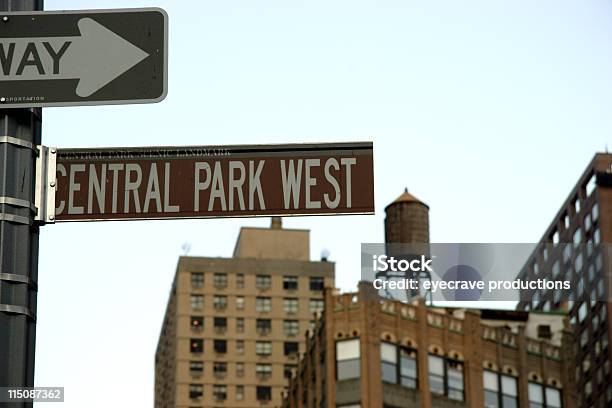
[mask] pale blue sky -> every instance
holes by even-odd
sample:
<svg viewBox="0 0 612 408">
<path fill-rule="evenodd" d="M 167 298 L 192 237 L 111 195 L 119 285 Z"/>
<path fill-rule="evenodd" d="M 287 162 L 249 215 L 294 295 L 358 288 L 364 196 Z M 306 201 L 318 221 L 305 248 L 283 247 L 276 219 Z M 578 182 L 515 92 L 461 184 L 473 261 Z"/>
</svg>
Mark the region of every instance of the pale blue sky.
<svg viewBox="0 0 612 408">
<path fill-rule="evenodd" d="M 344 290 L 352 290 L 359 278 L 359 243 L 383 241 L 384 207 L 406 187 L 430 205 L 432 242 L 536 242 L 592 156 L 612 140 L 612 4 L 608 1 L 515 0 L 291 1 L 204 1 L 46 0 L 47 10 L 158 6 L 166 9 L 170 17 L 169 97 L 157 105 L 44 109 L 44 145 L 69 147 L 266 143 L 373 140 L 374 144 L 377 212 L 372 216 L 307 217 L 284 220 L 287 227 L 311 229 L 311 255 L 318 259 L 321 249 L 328 248 L 337 266 L 337 284 Z M 240 225 L 268 225 L 269 219 L 228 219 L 220 220 L 80 223 L 45 226 L 41 232 L 40 253 L 36 385 L 66 387 L 66 407 L 152 406 L 154 352 L 176 262 L 184 242 L 192 243 L 191 255 L 230 256 Z"/>
</svg>

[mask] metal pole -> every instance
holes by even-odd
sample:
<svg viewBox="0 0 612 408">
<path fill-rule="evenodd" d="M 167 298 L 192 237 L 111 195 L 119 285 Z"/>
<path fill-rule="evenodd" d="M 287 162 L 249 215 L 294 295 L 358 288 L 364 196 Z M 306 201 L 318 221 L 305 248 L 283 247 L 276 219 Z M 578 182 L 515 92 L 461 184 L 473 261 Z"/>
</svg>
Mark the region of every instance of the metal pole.
<svg viewBox="0 0 612 408">
<path fill-rule="evenodd" d="M 41 145 L 41 109 L 0 109 L 0 387 L 34 387 L 34 375 L 38 259 L 39 227 L 34 220 L 37 211 L 34 206 L 36 181 L 36 145 Z M 43 10 L 43 0 L 0 0 L 0 16 L 2 11 L 28 11 Z M 12 408 L 31 408 L 33 403 L 20 402 L 3 405 Z"/>
</svg>

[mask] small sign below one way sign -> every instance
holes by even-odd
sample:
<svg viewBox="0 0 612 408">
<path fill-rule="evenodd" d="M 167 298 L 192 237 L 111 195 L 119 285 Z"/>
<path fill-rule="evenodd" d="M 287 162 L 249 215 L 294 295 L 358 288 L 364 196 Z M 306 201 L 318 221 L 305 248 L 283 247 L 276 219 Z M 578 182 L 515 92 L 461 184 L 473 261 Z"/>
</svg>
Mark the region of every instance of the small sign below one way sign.
<svg viewBox="0 0 612 408">
<path fill-rule="evenodd" d="M 165 97 L 167 90 L 167 14 L 161 9 L 125 9 L 111 10 L 53 12 L 20 12 L 0 14 L 0 107 L 26 107 L 113 104 L 159 102 Z"/>
</svg>

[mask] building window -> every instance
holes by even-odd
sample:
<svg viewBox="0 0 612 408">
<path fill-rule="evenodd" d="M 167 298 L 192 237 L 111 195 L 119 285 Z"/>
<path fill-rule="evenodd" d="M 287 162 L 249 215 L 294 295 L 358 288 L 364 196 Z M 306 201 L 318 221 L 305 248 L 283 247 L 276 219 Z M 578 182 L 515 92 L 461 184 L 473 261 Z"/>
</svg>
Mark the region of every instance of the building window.
<svg viewBox="0 0 612 408">
<path fill-rule="evenodd" d="M 585 328 L 582 333 L 580 337 L 580 345 L 582 348 L 586 348 L 589 338 L 589 334 L 588 329 Z"/>
<path fill-rule="evenodd" d="M 360 378 L 360 344 L 359 339 L 352 339 L 350 340 L 336 341 L 336 374 L 337 380 L 343 380 L 355 378 Z"/>
<path fill-rule="evenodd" d="M 261 379 L 265 379 L 271 377 L 272 370 L 272 366 L 269 364 L 256 364 L 256 373 L 257 377 Z"/>
<path fill-rule="evenodd" d="M 214 295 L 213 302 L 214 308 L 217 310 L 225 310 L 227 307 L 227 296 L 223 295 Z"/>
<path fill-rule="evenodd" d="M 236 288 L 239 289 L 243 289 L 245 284 L 244 283 L 245 277 L 243 273 L 239 273 L 237 274 L 236 275 Z"/>
<path fill-rule="evenodd" d="M 323 291 L 324 287 L 324 278 L 322 277 L 311 277 L 309 283 L 309 287 L 311 291 Z"/>
<path fill-rule="evenodd" d="M 597 202 L 592 208 L 591 212 L 592 216 L 592 220 L 595 221 L 598 219 L 599 215 L 599 208 Z"/>
<path fill-rule="evenodd" d="M 572 255 L 572 246 L 567 244 L 565 244 L 563 248 L 562 255 L 563 261 L 564 263 L 568 263 Z"/>
<path fill-rule="evenodd" d="M 242 310 L 244 309 L 245 301 L 244 297 L 242 296 L 237 296 L 236 299 L 236 309 L 238 310 Z"/>
<path fill-rule="evenodd" d="M 578 319 L 581 324 L 586 318 L 588 314 L 587 304 L 584 302 L 582 302 L 579 307 L 578 310 Z"/>
<path fill-rule="evenodd" d="M 272 351 L 272 346 L 270 341 L 257 341 L 256 344 L 256 354 L 260 356 L 266 356 L 271 355 Z"/>
<path fill-rule="evenodd" d="M 594 173 L 589 179 L 585 185 L 585 193 L 588 198 L 596 188 L 596 177 Z"/>
<path fill-rule="evenodd" d="M 256 319 L 256 329 L 258 334 L 261 335 L 266 335 L 270 333 L 272 329 L 272 326 L 271 319 Z"/>
<path fill-rule="evenodd" d="M 584 218 L 584 227 L 586 231 L 590 230 L 592 225 L 592 223 L 591 214 L 587 214 Z"/>
<path fill-rule="evenodd" d="M 236 385 L 236 392 L 235 399 L 238 401 L 244 400 L 244 386 L 242 385 Z"/>
<path fill-rule="evenodd" d="M 603 264 L 602 253 L 599 253 L 595 259 L 595 265 L 598 272 L 601 272 Z"/>
<path fill-rule="evenodd" d="M 298 288 L 298 277 L 296 276 L 284 276 L 283 279 L 283 289 L 286 290 L 297 290 Z"/>
<path fill-rule="evenodd" d="M 256 389 L 256 396 L 258 401 L 270 401 L 271 399 L 271 387 L 267 386 L 257 386 Z"/>
<path fill-rule="evenodd" d="M 529 382 L 528 386 L 528 390 L 529 408 L 544 408 L 544 399 L 543 386 L 539 384 Z"/>
<path fill-rule="evenodd" d="M 193 309 L 199 310 L 203 308 L 204 304 L 204 299 L 203 295 L 200 295 L 192 294 L 190 298 L 191 306 L 192 310 Z"/>
<path fill-rule="evenodd" d="M 271 276 L 269 275 L 256 275 L 256 288 L 260 290 L 265 290 L 270 289 L 271 285 Z"/>
<path fill-rule="evenodd" d="M 284 355 L 287 356 L 296 356 L 299 350 L 299 346 L 298 342 L 284 342 Z"/>
<path fill-rule="evenodd" d="M 291 314 L 295 314 L 298 312 L 299 308 L 298 299 L 296 298 L 284 298 L 283 301 L 283 308 L 286 313 Z"/>
<path fill-rule="evenodd" d="M 284 320 L 283 323 L 283 330 L 285 335 L 288 336 L 292 337 L 298 335 L 299 331 L 299 321 L 297 320 Z"/>
<path fill-rule="evenodd" d="M 587 397 L 590 397 L 593 391 L 592 383 L 591 381 L 587 381 L 585 384 L 584 388 L 584 392 Z"/>
<path fill-rule="evenodd" d="M 203 316 L 191 316 L 190 325 L 191 323 L 191 328 L 194 330 L 199 330 L 203 329 L 204 324 L 204 320 Z"/>
<path fill-rule="evenodd" d="M 549 339 L 549 341 L 552 337 L 551 325 L 543 325 L 541 324 L 537 326 L 537 336 L 538 338 Z"/>
<path fill-rule="evenodd" d="M 203 362 L 201 361 L 190 361 L 189 369 L 191 374 L 201 374 L 203 371 Z"/>
<path fill-rule="evenodd" d="M 582 271 L 583 264 L 583 260 L 582 253 L 581 253 L 576 256 L 574 263 L 575 270 L 577 274 L 580 274 Z"/>
<path fill-rule="evenodd" d="M 222 333 L 220 332 L 225 332 L 227 328 L 227 318 L 223 317 L 214 317 L 214 326 L 215 332 Z"/>
<path fill-rule="evenodd" d="M 464 399 L 464 387 L 463 368 L 463 364 L 459 362 L 451 360 L 447 360 L 447 392 L 448 398 L 461 401 Z"/>
<path fill-rule="evenodd" d="M 225 385 L 213 385 L 213 395 L 215 400 L 218 401 L 223 401 L 227 399 L 227 386 Z"/>
<path fill-rule="evenodd" d="M 580 212 L 581 206 L 580 198 L 579 197 L 575 197 L 573 202 L 574 210 L 575 214 L 578 214 Z"/>
<path fill-rule="evenodd" d="M 536 259 L 533 263 L 532 266 L 533 273 L 536 277 L 539 273 L 539 266 Z"/>
<path fill-rule="evenodd" d="M 528 388 L 529 408 L 562 408 L 561 396 L 561 392 L 559 389 L 551 387 L 545 387 L 541 384 L 530 382 L 529 381 Z"/>
<path fill-rule="evenodd" d="M 417 388 L 417 377 L 418 379 L 417 370 L 417 359 L 416 350 L 408 349 L 404 348 L 400 348 L 400 384 L 405 387 L 415 389 Z"/>
<path fill-rule="evenodd" d="M 555 306 L 556 309 L 558 307 L 562 297 L 563 293 L 561 290 L 557 290 L 553 292 L 553 303 Z"/>
<path fill-rule="evenodd" d="M 204 350 L 204 340 L 202 339 L 194 339 L 192 338 L 190 342 L 190 349 L 191 353 L 202 353 Z"/>
<path fill-rule="evenodd" d="M 259 312 L 269 312 L 271 309 L 271 298 L 269 297 L 257 297 L 256 300 L 256 311 Z"/>
<path fill-rule="evenodd" d="M 573 241 L 574 247 L 577 247 L 582 242 L 582 238 L 581 229 L 579 228 L 577 228 L 573 236 Z"/>
<path fill-rule="evenodd" d="M 496 373 L 491 371 L 485 370 L 483 373 L 483 378 L 485 394 L 485 408 L 518 408 L 518 391 L 517 378 L 510 376 Z"/>
<path fill-rule="evenodd" d="M 236 318 L 236 330 L 239 334 L 240 333 L 244 332 L 244 318 Z"/>
<path fill-rule="evenodd" d="M 310 299 L 309 304 L 309 312 L 312 313 L 318 313 L 323 311 L 324 307 L 324 300 L 322 299 Z"/>
<path fill-rule="evenodd" d="M 593 282 L 595 278 L 595 269 L 593 264 L 589 264 L 588 269 L 587 275 L 588 277 L 589 283 L 593 283 Z"/>
<path fill-rule="evenodd" d="M 586 245 L 586 256 L 588 257 L 592 256 L 592 255 L 594 251 L 594 243 L 592 238 L 589 238 Z"/>
<path fill-rule="evenodd" d="M 287 364 L 283 366 L 285 367 L 284 368 L 283 375 L 284 373 L 284 378 L 289 379 L 293 377 L 293 374 L 296 368 L 296 365 L 292 365 Z"/>
<path fill-rule="evenodd" d="M 560 264 L 558 259 L 553 263 L 552 268 L 552 277 L 555 279 L 559 277 L 560 273 Z M 568 246 L 566 246 L 566 248 L 571 248 Z M 564 251 L 565 253 L 565 250 Z"/>
<path fill-rule="evenodd" d="M 604 280 L 599 280 L 597 283 L 597 296 L 600 298 L 598 299 L 603 299 L 605 295 L 605 285 Z M 601 309 L 604 310 L 606 309 Z"/>
<path fill-rule="evenodd" d="M 243 377 L 244 375 L 244 363 L 240 362 L 237 362 L 236 365 L 236 376 L 239 377 Z"/>
<path fill-rule="evenodd" d="M 213 365 L 213 372 L 214 376 L 218 378 L 225 377 L 227 373 L 227 363 L 225 362 L 214 362 Z"/>
<path fill-rule="evenodd" d="M 398 382 L 397 361 L 398 361 L 397 348 L 395 345 L 386 342 L 382 342 L 380 346 L 382 369 L 382 379 L 383 381 L 395 384 Z"/>
<path fill-rule="evenodd" d="M 440 357 L 432 355 L 428 355 L 429 379 L 429 383 L 430 391 L 435 394 L 444 395 L 445 391 L 444 368 L 444 359 Z"/>
<path fill-rule="evenodd" d="M 583 373 L 587 373 L 589 370 L 591 366 L 591 362 L 590 359 L 587 358 L 583 360 L 582 365 L 582 369 Z M 581 376 L 580 375 L 578 368 L 577 371 L 577 377 Z"/>
<path fill-rule="evenodd" d="M 240 355 L 244 354 L 244 341 L 242 340 L 236 340 L 236 353 Z"/>
<path fill-rule="evenodd" d="M 203 286 L 204 282 L 204 274 L 202 273 L 198 273 L 195 272 L 191 273 L 191 285 L 194 287 L 198 288 Z"/>
<path fill-rule="evenodd" d="M 216 339 L 214 341 L 214 351 L 217 353 L 223 354 L 227 352 L 227 342 L 226 340 Z"/>
<path fill-rule="evenodd" d="M 226 288 L 227 286 L 227 274 L 223 273 L 215 273 L 213 277 L 213 283 L 216 288 Z"/>
<path fill-rule="evenodd" d="M 189 398 L 192 399 L 198 399 L 202 397 L 203 395 L 203 385 L 199 384 L 190 384 L 189 387 Z"/>
<path fill-rule="evenodd" d="M 593 234 L 593 239 L 595 244 L 600 244 L 601 242 L 601 233 L 599 228 L 596 228 Z"/>
<path fill-rule="evenodd" d="M 549 408 L 561 408 L 562 406 L 561 397 L 561 393 L 559 389 L 554 388 L 550 387 L 546 387 L 545 390 L 545 397 L 546 407 Z"/>
<path fill-rule="evenodd" d="M 456 400 L 464 400 L 463 364 L 457 361 L 451 360 L 446 360 L 441 357 L 433 355 L 428 355 L 429 377 L 429 382 L 430 390 L 433 394 L 446 395 L 448 398 Z"/>
<path fill-rule="evenodd" d="M 541 299 L 540 292 L 536 290 L 535 290 L 532 295 L 532 302 L 534 309 L 538 309 L 536 308 L 539 307 L 540 297 Z"/>
<path fill-rule="evenodd" d="M 501 407 L 500 403 L 499 382 L 499 378 L 498 374 L 487 370 L 483 372 L 484 397 L 485 403 L 485 408 L 497 408 Z"/>
</svg>

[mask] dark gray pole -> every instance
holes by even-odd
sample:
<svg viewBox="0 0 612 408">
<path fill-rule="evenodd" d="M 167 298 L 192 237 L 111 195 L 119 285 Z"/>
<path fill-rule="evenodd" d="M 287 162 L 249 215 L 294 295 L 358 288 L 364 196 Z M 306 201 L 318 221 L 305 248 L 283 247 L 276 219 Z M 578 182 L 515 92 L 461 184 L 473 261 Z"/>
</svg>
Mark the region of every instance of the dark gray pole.
<svg viewBox="0 0 612 408">
<path fill-rule="evenodd" d="M 36 181 L 36 145 L 41 145 L 41 109 L 0 109 L 0 386 L 34 387 L 34 375 L 38 257 L 39 227 L 34 220 L 36 210 L 34 206 Z M 43 0 L 0 0 L 0 25 L 3 24 L 2 11 L 24 11 L 43 10 Z M 3 405 L 8 407 L 21 408 L 32 407 L 33 403 L 16 403 Z"/>
</svg>

